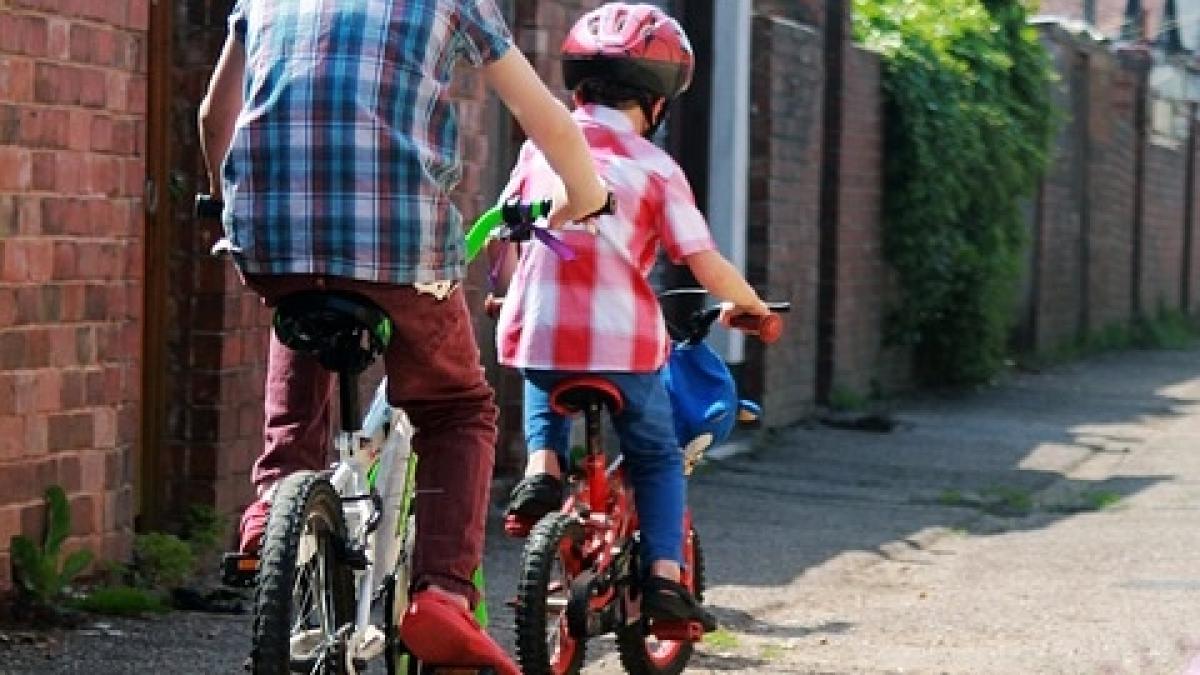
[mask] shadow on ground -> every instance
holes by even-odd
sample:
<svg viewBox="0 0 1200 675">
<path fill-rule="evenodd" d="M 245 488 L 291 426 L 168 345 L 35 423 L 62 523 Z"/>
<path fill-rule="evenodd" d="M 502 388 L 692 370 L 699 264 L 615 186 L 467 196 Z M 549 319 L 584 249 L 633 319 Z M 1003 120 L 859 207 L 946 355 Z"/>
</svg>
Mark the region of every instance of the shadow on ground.
<svg viewBox="0 0 1200 675">
<path fill-rule="evenodd" d="M 1127 498 L 1172 477 L 1160 475 L 1120 475 L 1102 480 L 1068 479 L 1071 470 L 1097 457 L 1126 455 L 1187 410 L 1200 406 L 1200 353 L 1163 351 L 1113 354 L 1035 374 L 1015 373 L 996 385 L 950 395 L 923 395 L 895 403 L 896 429 L 889 433 L 850 431 L 815 425 L 773 432 L 763 437 L 752 452 L 703 467 L 691 480 L 689 499 L 704 549 L 708 587 L 783 588 L 814 567 L 846 553 L 892 558 L 926 546 L 929 532 L 950 530 L 982 535 L 1045 527 L 1078 514 L 1117 506 Z M 844 621 L 803 625 L 763 622 L 740 608 L 712 606 L 725 628 L 738 633 L 783 639 L 840 634 L 854 629 Z M 495 532 L 489 541 L 490 598 L 497 604 L 516 592 L 503 570 L 516 570 L 520 545 Z M 692 665 L 707 670 L 757 672 L 757 666 L 707 643 L 699 651 Z M 496 613 L 497 634 L 511 641 L 511 619 L 505 609 Z M 754 614 L 769 614 L 770 607 L 755 603 Z M 613 665 L 610 657 L 590 673 Z M 598 658 L 604 649 L 589 651 Z"/>
</svg>

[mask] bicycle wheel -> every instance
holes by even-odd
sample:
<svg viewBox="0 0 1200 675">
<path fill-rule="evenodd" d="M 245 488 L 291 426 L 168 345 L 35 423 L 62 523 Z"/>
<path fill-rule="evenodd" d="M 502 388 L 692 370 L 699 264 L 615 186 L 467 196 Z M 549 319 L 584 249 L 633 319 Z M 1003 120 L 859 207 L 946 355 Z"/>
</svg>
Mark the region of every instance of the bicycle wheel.
<svg viewBox="0 0 1200 675">
<path fill-rule="evenodd" d="M 517 654 L 524 675 L 564 675 L 578 672 L 582 666 L 585 654 L 585 641 L 573 639 L 568 632 L 567 609 L 572 570 L 579 567 L 578 553 L 584 535 L 581 526 L 573 517 L 560 513 L 551 513 L 537 523 L 529 536 L 522 558 L 522 571 L 517 591 L 516 614 Z"/>
<path fill-rule="evenodd" d="M 645 619 L 618 629 L 616 637 L 620 659 L 626 671 L 632 675 L 677 675 L 683 671 L 693 654 L 694 646 L 691 641 L 660 640 L 647 633 Z M 690 590 L 699 602 L 703 602 L 704 578 L 704 561 L 702 548 L 696 530 L 692 528 L 685 544 L 684 557 L 691 564 L 693 572 Z"/>
<path fill-rule="evenodd" d="M 346 672 L 346 647 L 354 606 L 353 573 L 340 559 L 338 548 L 344 544 L 346 534 L 340 499 L 323 473 L 299 472 L 286 477 L 277 490 L 263 541 L 260 568 L 255 598 L 251 660 L 254 675 L 281 675 L 295 671 L 332 675 Z"/>
</svg>

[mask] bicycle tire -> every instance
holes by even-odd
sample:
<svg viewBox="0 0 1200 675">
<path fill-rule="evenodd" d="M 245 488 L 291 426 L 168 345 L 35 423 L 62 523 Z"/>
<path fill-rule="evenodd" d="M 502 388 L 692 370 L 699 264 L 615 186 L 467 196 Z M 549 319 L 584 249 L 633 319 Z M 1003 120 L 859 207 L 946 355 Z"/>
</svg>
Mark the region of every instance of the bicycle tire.
<svg viewBox="0 0 1200 675">
<path fill-rule="evenodd" d="M 345 541 L 346 531 L 340 499 L 325 474 L 305 471 L 291 474 L 281 482 L 274 498 L 262 545 L 257 587 L 255 592 L 251 660 L 252 672 L 256 675 L 284 675 L 293 671 L 292 629 L 297 623 L 293 611 L 302 611 L 318 597 L 305 595 L 299 585 L 303 582 L 313 590 L 320 583 L 323 604 L 328 606 L 328 618 L 321 612 L 324 625 L 319 629 L 323 635 L 332 626 L 333 631 L 353 621 L 354 591 L 352 570 L 342 562 L 337 547 Z M 345 672 L 345 657 L 335 651 L 332 659 L 314 657 L 314 667 L 308 671 L 333 675 Z M 312 544 L 312 556 L 300 561 L 301 544 Z M 314 537 L 306 543 L 301 540 L 310 531 Z M 307 573 L 311 563 L 313 574 L 302 574 L 301 564 Z M 318 571 L 324 578 L 324 583 L 314 578 Z"/>
<path fill-rule="evenodd" d="M 646 634 L 644 620 L 618 629 L 616 636 L 617 647 L 622 665 L 630 675 L 679 675 L 686 667 L 694 652 L 694 644 L 688 641 L 659 641 Z M 690 589 L 698 602 L 703 602 L 704 581 L 704 557 L 698 534 L 693 526 L 688 539 L 693 566 L 692 585 Z"/>
<path fill-rule="evenodd" d="M 572 639 L 567 633 L 566 598 L 570 579 L 566 578 L 565 572 L 555 574 L 555 565 L 564 551 L 578 550 L 583 538 L 583 529 L 574 517 L 561 513 L 551 513 L 540 520 L 532 530 L 523 552 L 521 574 L 517 592 L 516 613 L 517 657 L 523 673 L 527 675 L 567 675 L 580 672 L 585 656 L 585 641 Z M 554 602 L 561 603 L 562 609 L 554 622 L 555 628 L 552 636 L 548 630 L 550 614 L 551 584 L 557 580 L 562 597 Z"/>
</svg>

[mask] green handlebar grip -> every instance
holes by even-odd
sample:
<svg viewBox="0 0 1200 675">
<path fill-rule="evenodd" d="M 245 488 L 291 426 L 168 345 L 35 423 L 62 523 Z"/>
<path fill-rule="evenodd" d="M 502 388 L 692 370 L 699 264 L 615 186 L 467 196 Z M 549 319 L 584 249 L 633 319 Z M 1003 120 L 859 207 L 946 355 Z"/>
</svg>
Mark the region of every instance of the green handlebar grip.
<svg viewBox="0 0 1200 675">
<path fill-rule="evenodd" d="M 491 237 L 505 222 L 505 204 L 497 204 L 482 214 L 474 223 L 465 236 L 466 252 L 466 260 L 468 264 L 478 255 Z M 529 216 L 532 221 L 548 216 L 553 202 L 547 199 L 532 202 L 527 205 Z"/>
<path fill-rule="evenodd" d="M 469 264 L 480 252 L 494 231 L 502 222 L 502 205 L 497 205 L 488 210 L 479 217 L 467 233 L 465 238 L 466 248 L 466 260 Z"/>
</svg>

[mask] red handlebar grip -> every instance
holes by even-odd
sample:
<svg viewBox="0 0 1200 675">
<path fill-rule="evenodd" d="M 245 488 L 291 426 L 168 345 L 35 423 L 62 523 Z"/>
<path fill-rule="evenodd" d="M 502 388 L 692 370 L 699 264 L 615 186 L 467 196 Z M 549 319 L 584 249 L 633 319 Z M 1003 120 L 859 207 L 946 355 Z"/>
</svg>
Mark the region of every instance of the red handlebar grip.
<svg viewBox="0 0 1200 675">
<path fill-rule="evenodd" d="M 770 344 L 775 342 L 782 336 L 783 326 L 782 318 L 777 314 L 771 314 L 763 316 L 744 314 L 733 318 L 731 322 L 731 326 L 757 336 L 763 343 Z"/>
<path fill-rule="evenodd" d="M 485 299 L 483 308 L 486 315 L 493 319 L 497 319 L 503 305 L 504 298 L 489 294 Z"/>
</svg>

